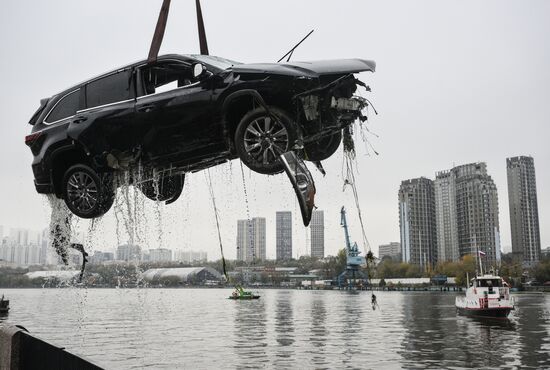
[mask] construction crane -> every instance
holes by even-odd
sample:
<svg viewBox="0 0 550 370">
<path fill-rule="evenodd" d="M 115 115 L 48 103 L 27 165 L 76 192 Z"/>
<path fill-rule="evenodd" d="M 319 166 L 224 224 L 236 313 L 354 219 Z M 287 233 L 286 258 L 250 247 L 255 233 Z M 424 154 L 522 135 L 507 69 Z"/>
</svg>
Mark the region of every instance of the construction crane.
<svg viewBox="0 0 550 370">
<path fill-rule="evenodd" d="M 360 266 L 366 263 L 365 257 L 359 255 L 362 253 L 359 250 L 356 242 L 351 244 L 346 215 L 345 207 L 341 207 L 341 225 L 344 229 L 346 248 L 346 268 L 338 277 L 338 282 L 339 288 L 353 289 L 353 285 L 356 281 L 356 279 L 360 279 L 363 284 L 369 280 L 360 268 Z M 347 286 L 344 284 L 347 279 Z"/>
</svg>

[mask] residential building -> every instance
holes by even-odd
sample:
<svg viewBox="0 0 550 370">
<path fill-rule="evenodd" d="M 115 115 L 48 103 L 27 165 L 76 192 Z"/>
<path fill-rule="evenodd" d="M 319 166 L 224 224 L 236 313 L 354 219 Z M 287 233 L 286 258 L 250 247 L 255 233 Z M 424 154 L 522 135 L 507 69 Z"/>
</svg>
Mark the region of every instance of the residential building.
<svg viewBox="0 0 550 370">
<path fill-rule="evenodd" d="M 93 256 L 90 257 L 90 263 L 95 264 L 102 264 L 106 262 L 113 261 L 114 259 L 114 253 L 112 252 L 107 252 L 95 251 L 93 255 Z"/>
<path fill-rule="evenodd" d="M 150 249 L 149 252 L 149 261 L 152 262 L 168 262 L 172 261 L 172 250 L 164 248 L 158 248 L 156 249 Z"/>
<path fill-rule="evenodd" d="M 438 249 L 437 258 L 438 262 L 447 261 L 458 261 L 460 257 L 458 238 L 456 199 L 456 174 L 454 170 L 436 172 L 436 177 L 434 183 L 435 205 L 437 244 Z"/>
<path fill-rule="evenodd" d="M 249 220 L 238 220 L 237 225 L 237 259 L 243 261 L 264 260 L 266 259 L 266 219 L 262 217 L 256 217 Z"/>
<path fill-rule="evenodd" d="M 402 260 L 401 251 L 401 244 L 398 242 L 390 242 L 390 243 L 382 245 L 379 246 L 378 257 L 381 259 L 385 257 L 390 257 L 392 260 L 396 261 L 400 261 Z"/>
<path fill-rule="evenodd" d="M 536 264 L 540 260 L 541 254 L 541 247 L 536 184 L 534 161 L 532 157 L 528 156 L 506 158 L 509 206 L 512 242 L 512 252 L 522 258 L 524 263 L 529 266 Z"/>
<path fill-rule="evenodd" d="M 201 251 L 176 251 L 175 256 L 175 260 L 179 262 L 191 264 L 191 263 L 200 262 L 206 262 L 207 260 L 207 252 Z"/>
<path fill-rule="evenodd" d="M 40 253 L 40 247 L 37 245 L 20 245 L 10 240 L 6 240 L 5 242 L 0 245 L 0 259 L 14 264 L 17 266 L 21 266 L 40 265 L 40 258 L 39 260 Z"/>
<path fill-rule="evenodd" d="M 292 259 L 292 213 L 289 211 L 277 211 L 276 214 L 276 260 L 288 260 Z"/>
<path fill-rule="evenodd" d="M 122 261 L 131 262 L 136 261 L 140 261 L 142 257 L 141 247 L 137 245 L 127 244 L 125 245 L 121 245 L 117 247 L 117 260 Z"/>
<path fill-rule="evenodd" d="M 17 245 L 27 245 L 29 241 L 29 231 L 28 229 L 18 228 L 11 228 L 10 230 L 10 234 L 9 238 L 11 241 Z"/>
<path fill-rule="evenodd" d="M 461 256 L 472 254 L 476 255 L 480 251 L 485 253 L 484 261 L 487 269 L 493 266 L 500 260 L 500 240 L 498 198 L 496 186 L 491 177 L 487 173 L 486 163 L 478 162 L 455 167 L 451 170 L 455 173 L 456 183 L 456 212 L 459 252 Z"/>
<path fill-rule="evenodd" d="M 433 267 L 437 259 L 437 237 L 436 230 L 434 189 L 433 180 L 422 177 L 419 178 L 402 181 L 398 194 L 399 204 L 399 213 L 401 244 L 402 261 L 405 262 L 418 265 L 424 270 Z"/>
<path fill-rule="evenodd" d="M 325 257 L 324 244 L 325 241 L 324 236 L 324 210 L 313 210 L 310 225 L 310 249 L 311 257 L 323 258 Z"/>
</svg>

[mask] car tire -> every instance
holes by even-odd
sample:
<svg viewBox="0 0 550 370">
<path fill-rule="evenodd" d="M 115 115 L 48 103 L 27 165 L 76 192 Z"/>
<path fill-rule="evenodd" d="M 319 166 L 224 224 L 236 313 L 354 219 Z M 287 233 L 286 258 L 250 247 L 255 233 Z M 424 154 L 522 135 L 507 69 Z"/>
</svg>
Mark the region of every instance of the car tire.
<svg viewBox="0 0 550 370">
<path fill-rule="evenodd" d="M 332 156 L 336 152 L 339 147 L 342 140 L 342 133 L 343 132 L 339 131 L 333 134 L 322 138 L 316 141 L 307 143 L 304 144 L 304 159 L 310 161 L 321 161 L 326 159 Z"/>
<path fill-rule="evenodd" d="M 184 175 L 180 174 L 179 175 L 165 176 L 160 177 L 157 184 L 155 184 L 155 180 L 151 179 L 139 184 L 138 187 L 141 191 L 148 199 L 156 201 L 166 201 L 167 203 L 171 203 L 177 199 L 181 195 L 184 184 Z"/>
<path fill-rule="evenodd" d="M 79 164 L 71 167 L 64 173 L 62 184 L 62 194 L 65 202 L 70 211 L 78 217 L 87 219 L 99 217 L 103 215 L 110 209 L 113 204 L 115 196 L 112 173 L 103 173 L 99 174 L 92 168 L 87 165 Z"/>
<path fill-rule="evenodd" d="M 297 134 L 294 121 L 284 112 L 280 109 L 273 107 L 269 107 L 270 112 L 278 119 L 274 121 L 262 106 L 247 113 L 241 120 L 237 127 L 235 134 L 235 146 L 237 153 L 244 164 L 252 170 L 262 174 L 275 174 L 283 172 L 284 168 L 280 160 L 279 156 L 285 152 L 289 151 L 296 140 Z"/>
</svg>

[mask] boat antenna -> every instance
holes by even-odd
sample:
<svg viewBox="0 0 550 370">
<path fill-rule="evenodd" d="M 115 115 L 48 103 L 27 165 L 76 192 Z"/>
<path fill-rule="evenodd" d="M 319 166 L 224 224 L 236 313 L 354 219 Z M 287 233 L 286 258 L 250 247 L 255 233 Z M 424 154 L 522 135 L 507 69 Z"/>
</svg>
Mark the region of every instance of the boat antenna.
<svg viewBox="0 0 550 370">
<path fill-rule="evenodd" d="M 290 59 L 295 49 L 304 41 L 314 32 L 314 29 L 313 29 L 300 41 L 290 50 L 277 61 L 277 63 L 281 62 L 284 58 L 288 56 L 287 61 L 287 63 Z"/>
<path fill-rule="evenodd" d="M 474 242 L 476 249 L 476 257 L 479 263 L 480 272 L 480 276 L 483 276 L 483 270 L 481 258 L 480 259 L 479 247 L 477 243 L 476 233 L 475 235 L 474 233 Z"/>
</svg>

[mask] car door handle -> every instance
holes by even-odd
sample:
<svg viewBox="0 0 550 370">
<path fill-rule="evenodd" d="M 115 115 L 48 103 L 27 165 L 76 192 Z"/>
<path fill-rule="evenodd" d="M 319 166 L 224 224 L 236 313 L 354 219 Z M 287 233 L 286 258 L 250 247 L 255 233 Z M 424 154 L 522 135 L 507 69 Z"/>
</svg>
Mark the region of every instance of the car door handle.
<svg viewBox="0 0 550 370">
<path fill-rule="evenodd" d="M 73 123 L 77 124 L 85 121 L 88 119 L 86 116 L 76 116 L 73 121 Z"/>
<path fill-rule="evenodd" d="M 154 110 L 156 106 L 153 104 L 147 104 L 145 105 L 144 105 L 139 108 L 138 107 L 138 112 L 141 112 L 145 113 L 150 112 Z"/>
</svg>

